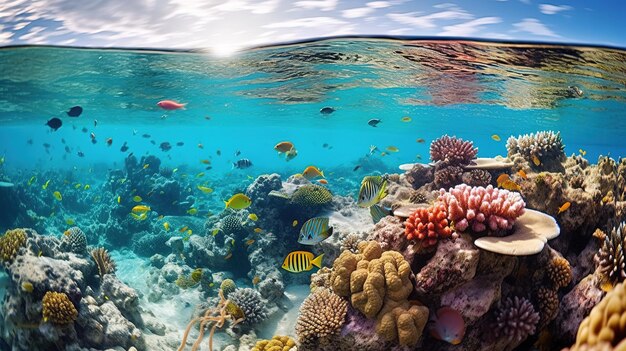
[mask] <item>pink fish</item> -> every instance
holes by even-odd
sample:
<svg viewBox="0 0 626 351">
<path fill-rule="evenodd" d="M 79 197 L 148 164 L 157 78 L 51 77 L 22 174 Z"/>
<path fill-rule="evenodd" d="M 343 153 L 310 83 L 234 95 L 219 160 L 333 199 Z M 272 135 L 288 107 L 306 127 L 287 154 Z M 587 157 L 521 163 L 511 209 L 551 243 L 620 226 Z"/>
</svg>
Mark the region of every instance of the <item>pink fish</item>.
<svg viewBox="0 0 626 351">
<path fill-rule="evenodd" d="M 447 342 L 454 345 L 461 343 L 465 333 L 465 324 L 463 318 L 459 312 L 449 307 L 441 307 L 433 318 L 434 324 L 431 326 L 430 333 L 434 338 Z"/>
<path fill-rule="evenodd" d="M 184 109 L 186 103 L 179 103 L 175 101 L 171 100 L 162 100 L 157 103 L 157 105 L 163 109 L 168 110 Z"/>
</svg>

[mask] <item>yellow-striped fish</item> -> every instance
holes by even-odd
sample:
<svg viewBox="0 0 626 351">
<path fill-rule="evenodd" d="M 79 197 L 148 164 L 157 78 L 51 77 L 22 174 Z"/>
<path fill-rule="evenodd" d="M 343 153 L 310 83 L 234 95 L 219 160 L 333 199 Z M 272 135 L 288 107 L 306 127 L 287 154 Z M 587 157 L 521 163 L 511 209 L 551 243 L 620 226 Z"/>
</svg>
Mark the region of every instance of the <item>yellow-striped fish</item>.
<svg viewBox="0 0 626 351">
<path fill-rule="evenodd" d="M 326 239 L 332 235 L 333 231 L 333 227 L 329 226 L 329 217 L 317 217 L 307 220 L 301 228 L 300 233 L 298 240 L 299 243 L 305 245 L 314 245 Z"/>
<path fill-rule="evenodd" d="M 27 184 L 30 186 L 36 179 L 36 176 L 32 176 L 29 180 Z"/>
<path fill-rule="evenodd" d="M 298 273 L 306 271 L 310 271 L 314 266 L 321 268 L 323 254 L 317 257 L 315 257 L 313 253 L 305 251 L 293 251 L 286 256 L 282 265 L 282 268 L 290 272 L 294 273 Z"/>
<path fill-rule="evenodd" d="M 387 181 L 381 176 L 367 176 L 363 178 L 360 189 L 358 198 L 357 205 L 361 207 L 366 208 L 370 207 L 376 204 L 387 195 L 386 190 L 387 185 Z"/>
<path fill-rule="evenodd" d="M 137 205 L 132 208 L 132 212 L 135 213 L 144 213 L 149 211 L 152 209 L 148 206 L 142 205 Z"/>
<path fill-rule="evenodd" d="M 369 208 L 369 209 L 371 216 L 373 220 L 374 224 L 378 223 L 381 219 L 389 215 L 391 215 L 391 211 L 383 208 L 382 206 L 378 205 L 374 205 Z"/>
</svg>

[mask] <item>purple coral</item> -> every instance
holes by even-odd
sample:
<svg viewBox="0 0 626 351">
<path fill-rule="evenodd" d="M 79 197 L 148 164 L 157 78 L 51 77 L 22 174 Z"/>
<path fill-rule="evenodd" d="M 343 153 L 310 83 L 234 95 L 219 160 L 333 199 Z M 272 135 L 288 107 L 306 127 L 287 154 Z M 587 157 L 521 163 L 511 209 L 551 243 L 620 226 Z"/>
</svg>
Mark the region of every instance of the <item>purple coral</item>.
<svg viewBox="0 0 626 351">
<path fill-rule="evenodd" d="M 495 328 L 497 336 L 506 336 L 509 342 L 519 343 L 535 332 L 536 326 L 540 319 L 539 314 L 535 311 L 531 302 L 525 298 L 516 297 L 512 299 L 510 297 L 506 299 L 499 309 L 496 316 L 496 324 Z"/>
<path fill-rule="evenodd" d="M 407 181 L 411 184 L 414 189 L 417 189 L 428 183 L 433 181 L 434 177 L 433 172 L 433 167 L 427 167 L 423 165 L 419 164 L 415 164 L 406 174 Z"/>
<path fill-rule="evenodd" d="M 458 166 L 448 166 L 446 167 L 438 168 L 435 172 L 434 183 L 437 188 L 446 188 L 454 186 L 461 183 L 462 179 L 463 169 Z"/>
<path fill-rule="evenodd" d="M 469 172 L 463 173 L 462 178 L 462 182 L 468 185 L 475 186 L 486 186 L 490 184 L 492 179 L 491 175 L 488 171 L 480 169 L 474 169 Z"/>
<path fill-rule="evenodd" d="M 473 143 L 465 140 L 458 138 L 445 135 L 440 138 L 433 141 L 430 146 L 430 156 L 432 161 L 441 161 L 453 165 L 465 165 L 470 163 L 477 156 L 478 149 L 473 147 Z"/>
<path fill-rule="evenodd" d="M 510 230 L 513 225 L 515 220 L 524 213 L 525 203 L 519 193 L 502 189 L 494 188 L 490 185 L 486 187 L 472 187 L 464 184 L 460 184 L 448 191 L 441 189 L 438 200 L 444 203 L 448 213 L 448 219 L 452 221 L 455 225 L 455 229 L 462 232 L 470 228 L 476 233 L 489 230 L 491 235 L 501 235 L 503 231 Z"/>
</svg>

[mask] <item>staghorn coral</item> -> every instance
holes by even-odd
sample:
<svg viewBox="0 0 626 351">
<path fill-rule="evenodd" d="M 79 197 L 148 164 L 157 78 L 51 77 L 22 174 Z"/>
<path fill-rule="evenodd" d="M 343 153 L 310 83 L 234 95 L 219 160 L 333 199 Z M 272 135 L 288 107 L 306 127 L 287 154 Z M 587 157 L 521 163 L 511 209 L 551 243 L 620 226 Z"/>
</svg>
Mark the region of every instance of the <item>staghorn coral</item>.
<svg viewBox="0 0 626 351">
<path fill-rule="evenodd" d="M 78 312 L 73 304 L 70 300 L 67 294 L 49 291 L 44 296 L 42 302 L 42 309 L 43 321 L 62 325 L 69 324 L 75 321 L 78 315 Z"/>
<path fill-rule="evenodd" d="M 232 279 L 224 279 L 220 285 L 220 289 L 223 293 L 226 298 L 228 298 L 231 293 L 235 291 L 237 287 L 235 283 Z"/>
<path fill-rule="evenodd" d="M 551 322 L 555 318 L 558 311 L 559 305 L 559 300 L 557 291 L 549 288 L 541 287 L 537 290 L 535 295 L 540 317 L 540 321 L 539 325 L 544 326 Z"/>
<path fill-rule="evenodd" d="M 442 189 L 438 198 L 445 206 L 448 213 L 448 219 L 454 222 L 455 229 L 462 232 L 469 228 L 476 233 L 487 231 L 489 235 L 503 235 L 506 230 L 510 230 L 513 226 L 515 220 L 524 213 L 525 202 L 519 193 L 502 189 L 494 188 L 490 185 L 486 187 L 473 187 L 463 184 L 451 189 L 447 192 Z"/>
<path fill-rule="evenodd" d="M 555 289 L 566 287 L 571 282 L 572 278 L 572 270 L 570 264 L 568 260 L 562 257 L 556 257 L 549 262 L 547 269 L 547 274 L 550 281 Z"/>
<path fill-rule="evenodd" d="M 434 179 L 434 183 L 437 188 L 446 188 L 454 186 L 462 182 L 463 169 L 461 167 L 453 165 L 439 168 L 438 166 L 435 172 Z"/>
<path fill-rule="evenodd" d="M 443 203 L 437 203 L 427 208 L 418 208 L 405 222 L 405 234 L 408 240 L 416 240 L 420 241 L 421 245 L 425 248 L 435 245 L 439 239 L 455 237 L 456 233 L 451 229 L 450 224 L 447 218 L 448 214 Z"/>
<path fill-rule="evenodd" d="M 533 134 L 529 134 L 521 135 L 516 138 L 512 136 L 508 138 L 506 147 L 509 155 L 510 156 L 517 153 L 521 154 L 526 160 L 532 163 L 533 156 L 537 157 L 543 162 L 548 159 L 552 159 L 561 160 L 565 158 L 564 150 L 564 146 L 559 132 L 555 133 L 552 131 L 540 131 Z"/>
<path fill-rule="evenodd" d="M 19 229 L 7 230 L 5 233 L 0 239 L 0 258 L 4 261 L 10 261 L 14 259 L 17 254 L 18 250 L 23 247 L 26 242 L 27 237 L 26 233 L 24 229 L 18 228 Z"/>
<path fill-rule="evenodd" d="M 469 172 L 465 172 L 462 176 L 462 182 L 468 185 L 473 186 L 482 186 L 484 187 L 490 184 L 492 179 L 491 175 L 488 171 L 481 169 L 474 169 Z"/>
<path fill-rule="evenodd" d="M 508 297 L 502 304 L 498 310 L 496 317 L 496 322 L 495 329 L 496 335 L 502 336 L 506 336 L 509 342 L 517 343 L 522 341 L 535 332 L 535 328 L 540 319 L 539 314 L 534 309 L 532 303 L 525 298 L 516 296 L 512 299 Z"/>
<path fill-rule="evenodd" d="M 114 274 L 116 269 L 116 264 L 110 256 L 107 250 L 103 248 L 96 248 L 91 251 L 91 256 L 95 262 L 97 266 L 99 275 L 101 280 L 105 274 Z"/>
<path fill-rule="evenodd" d="M 445 162 L 451 165 L 465 165 L 470 163 L 477 155 L 478 149 L 473 147 L 473 143 L 453 136 L 452 137 L 445 135 L 433 141 L 430 146 L 430 154 L 431 160 L 436 162 L 439 161 Z"/>
<path fill-rule="evenodd" d="M 250 288 L 238 288 L 228 295 L 228 299 L 243 311 L 244 317 L 242 324 L 250 326 L 258 323 L 267 318 L 267 310 L 265 305 L 259 292 Z"/>
<path fill-rule="evenodd" d="M 308 346 L 318 343 L 334 335 L 338 334 L 344 324 L 348 306 L 347 301 L 332 292 L 330 289 L 320 288 L 311 293 L 304 301 L 301 306 L 295 329 L 299 342 Z"/>
<path fill-rule="evenodd" d="M 612 350 L 622 350 L 626 349 L 626 303 L 626 283 L 620 283 L 611 291 L 593 308 L 588 316 L 583 320 L 578 329 L 575 343 L 570 349 L 570 351 L 594 350 L 603 344 L 609 344 L 613 347 Z"/>
<path fill-rule="evenodd" d="M 332 195 L 328 189 L 322 186 L 312 184 L 308 184 L 301 187 L 296 190 L 292 195 L 291 202 L 297 205 L 304 207 L 320 207 L 326 205 L 332 201 Z"/>
<path fill-rule="evenodd" d="M 288 351 L 297 346 L 296 345 L 294 340 L 288 336 L 275 336 L 270 340 L 261 340 L 257 342 L 255 346 L 250 351 Z"/>
<path fill-rule="evenodd" d="M 76 253 L 81 254 L 87 252 L 87 240 L 86 236 L 82 230 L 78 227 L 72 227 L 65 231 L 62 241 L 62 245 L 70 251 Z"/>
<path fill-rule="evenodd" d="M 594 258 L 597 269 L 601 276 L 602 281 L 614 286 L 626 278 L 624 251 L 624 238 L 623 234 L 626 229 L 626 221 L 615 228 L 613 228 L 609 234 L 605 234 L 603 244 Z"/>
<path fill-rule="evenodd" d="M 407 301 L 400 304 L 394 303 L 387 304 L 378 318 L 376 330 L 378 334 L 388 341 L 393 341 L 398 340 L 399 345 L 412 347 L 416 345 L 428 320 L 429 314 L 429 309 L 425 306 L 414 304 L 412 305 Z"/>
</svg>

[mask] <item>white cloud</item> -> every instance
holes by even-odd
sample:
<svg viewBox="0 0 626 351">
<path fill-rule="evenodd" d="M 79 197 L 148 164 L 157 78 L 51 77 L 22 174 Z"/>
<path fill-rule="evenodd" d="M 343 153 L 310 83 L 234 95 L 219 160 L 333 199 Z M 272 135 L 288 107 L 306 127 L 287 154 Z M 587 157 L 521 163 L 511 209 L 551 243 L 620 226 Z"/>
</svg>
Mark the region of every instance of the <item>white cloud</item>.
<svg viewBox="0 0 626 351">
<path fill-rule="evenodd" d="M 540 11 L 544 14 L 550 15 L 557 14 L 558 12 L 570 10 L 572 9 L 572 7 L 567 5 L 560 5 L 544 4 L 540 4 L 539 7 Z"/>
<path fill-rule="evenodd" d="M 447 36 L 469 36 L 473 35 L 477 32 L 482 29 L 484 25 L 496 24 L 502 22 L 501 18 L 497 17 L 484 17 L 453 25 L 443 27 L 444 31 L 440 33 L 440 35 Z"/>
<path fill-rule="evenodd" d="M 410 28 L 396 28 L 398 29 L 393 29 L 388 31 L 388 34 L 391 35 L 403 35 L 411 32 L 413 30 Z"/>
<path fill-rule="evenodd" d="M 418 16 L 419 13 L 415 12 L 407 13 L 391 13 L 386 16 L 395 22 L 408 25 L 425 29 L 434 28 L 436 27 L 435 22 L 441 20 L 461 20 L 472 19 L 472 15 L 461 9 L 456 8 L 421 16 Z"/>
<path fill-rule="evenodd" d="M 0 25 L 0 44 L 7 44 L 11 42 L 11 38 L 13 35 L 14 34 L 8 31 L 4 31 L 4 27 L 1 23 Z"/>
<path fill-rule="evenodd" d="M 43 32 L 46 28 L 40 26 L 36 26 L 31 28 L 28 32 L 22 35 L 18 38 L 20 40 L 27 41 L 34 38 L 38 36 L 39 33 Z"/>
<path fill-rule="evenodd" d="M 14 24 L 13 26 L 13 30 L 17 31 L 22 29 L 31 23 L 32 22 L 25 21 L 27 22 L 19 22 Z"/>
<path fill-rule="evenodd" d="M 390 2 L 386 1 L 374 1 L 366 3 L 366 6 L 370 8 L 377 9 L 386 8 L 392 6 L 392 5 Z"/>
<path fill-rule="evenodd" d="M 303 18 L 272 23 L 264 25 L 263 28 L 273 29 L 278 28 L 314 28 L 320 26 L 327 26 L 329 25 L 334 26 L 347 24 L 347 22 L 343 21 L 330 17 L 313 17 L 309 18 Z"/>
<path fill-rule="evenodd" d="M 532 18 L 526 18 L 519 22 L 512 25 L 519 31 L 530 33 L 539 36 L 555 37 L 560 37 L 541 22 L 539 20 Z"/>
<path fill-rule="evenodd" d="M 503 33 L 493 32 L 485 32 L 482 36 L 483 38 L 498 39 L 504 39 L 502 40 L 509 39 L 514 39 L 511 36 Z"/>
<path fill-rule="evenodd" d="M 347 18 L 357 18 L 364 17 L 373 12 L 374 12 L 374 9 L 369 7 L 363 7 L 359 8 L 355 8 L 349 9 L 342 11 L 342 17 Z"/>
<path fill-rule="evenodd" d="M 294 2 L 294 6 L 306 9 L 318 9 L 322 11 L 331 11 L 335 9 L 338 3 L 338 0 L 304 0 L 300 1 Z"/>
</svg>

